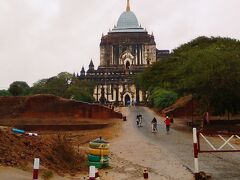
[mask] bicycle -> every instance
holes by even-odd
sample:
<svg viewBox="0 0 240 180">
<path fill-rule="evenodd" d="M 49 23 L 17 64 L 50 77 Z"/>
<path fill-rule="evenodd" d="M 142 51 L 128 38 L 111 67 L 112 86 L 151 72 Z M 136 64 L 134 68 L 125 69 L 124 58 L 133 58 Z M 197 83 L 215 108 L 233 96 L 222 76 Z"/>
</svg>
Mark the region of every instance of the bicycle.
<svg viewBox="0 0 240 180">
<path fill-rule="evenodd" d="M 158 132 L 157 125 L 157 123 L 152 123 L 152 133 L 154 133 Z"/>
</svg>

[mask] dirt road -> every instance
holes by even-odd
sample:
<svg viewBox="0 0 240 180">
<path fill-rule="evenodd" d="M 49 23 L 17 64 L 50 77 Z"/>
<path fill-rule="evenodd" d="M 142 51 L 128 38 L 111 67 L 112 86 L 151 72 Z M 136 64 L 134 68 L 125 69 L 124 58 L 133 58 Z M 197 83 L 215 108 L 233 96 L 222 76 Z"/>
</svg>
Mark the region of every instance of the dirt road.
<svg viewBox="0 0 240 180">
<path fill-rule="evenodd" d="M 160 147 L 160 148 L 164 148 L 168 152 L 168 156 L 171 156 L 181 161 L 181 162 L 189 171 L 193 172 L 193 157 L 192 136 L 191 129 L 186 131 L 182 131 L 171 129 L 169 135 L 166 134 L 165 125 L 164 127 L 163 119 L 147 108 L 141 107 L 132 107 L 125 109 L 127 117 L 130 122 L 129 126 L 133 126 L 136 131 L 146 138 L 147 138 L 149 143 L 153 143 Z M 229 179 L 234 180 L 240 179 L 240 153 L 219 153 L 215 154 L 199 154 L 199 167 L 200 171 L 203 171 L 211 175 L 213 179 Z M 151 133 L 151 125 L 150 121 L 152 120 L 154 116 L 158 119 L 158 133 L 155 134 Z M 135 123 L 136 115 L 140 113 L 143 115 L 143 127 L 138 129 Z M 157 160 L 161 162 L 161 159 Z"/>
<path fill-rule="evenodd" d="M 135 119 L 136 109 L 129 108 L 122 108 L 122 112 L 127 116 L 128 121 L 124 122 L 120 136 L 116 138 L 111 141 L 111 149 L 112 153 L 111 158 L 111 165 L 112 169 L 108 170 L 101 171 L 104 180 L 127 180 L 131 179 L 136 180 L 143 180 L 143 170 L 147 169 L 149 173 L 149 180 L 181 179 L 188 180 L 194 179 L 192 173 L 185 167 L 181 163 L 177 158 L 170 153 L 168 151 L 164 146 L 153 140 L 149 140 L 147 136 L 135 127 Z M 148 127 L 140 129 L 148 131 Z"/>
</svg>

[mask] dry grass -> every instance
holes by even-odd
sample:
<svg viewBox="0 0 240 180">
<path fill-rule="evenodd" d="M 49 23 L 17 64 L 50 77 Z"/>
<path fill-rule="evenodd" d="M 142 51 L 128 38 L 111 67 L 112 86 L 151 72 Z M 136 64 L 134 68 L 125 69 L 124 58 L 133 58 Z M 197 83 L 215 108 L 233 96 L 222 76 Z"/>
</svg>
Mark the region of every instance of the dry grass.
<svg viewBox="0 0 240 180">
<path fill-rule="evenodd" d="M 57 164 L 61 164 L 61 168 L 64 169 L 68 170 L 71 172 L 80 171 L 84 169 L 86 169 L 86 160 L 85 153 L 79 152 L 76 151 L 73 144 L 68 140 L 66 135 L 59 135 L 54 139 L 51 150 L 51 155 L 49 155 L 48 160 L 52 161 L 52 163 Z M 55 157 L 53 158 L 50 157 Z"/>
<path fill-rule="evenodd" d="M 49 170 L 43 170 L 42 173 L 41 177 L 45 180 L 51 180 L 49 179 L 53 178 L 53 172 Z"/>
</svg>

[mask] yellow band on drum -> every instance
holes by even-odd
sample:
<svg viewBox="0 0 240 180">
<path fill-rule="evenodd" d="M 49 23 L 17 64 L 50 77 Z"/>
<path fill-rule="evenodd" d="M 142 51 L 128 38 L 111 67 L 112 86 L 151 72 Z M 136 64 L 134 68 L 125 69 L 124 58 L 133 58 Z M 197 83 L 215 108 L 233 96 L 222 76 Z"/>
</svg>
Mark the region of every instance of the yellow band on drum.
<svg viewBox="0 0 240 180">
<path fill-rule="evenodd" d="M 110 143 L 100 143 L 90 142 L 89 145 L 90 148 L 97 149 L 108 149 L 110 145 L 108 144 Z"/>
<path fill-rule="evenodd" d="M 95 149 L 89 148 L 89 154 L 103 156 L 109 155 L 110 152 L 109 149 Z"/>
</svg>

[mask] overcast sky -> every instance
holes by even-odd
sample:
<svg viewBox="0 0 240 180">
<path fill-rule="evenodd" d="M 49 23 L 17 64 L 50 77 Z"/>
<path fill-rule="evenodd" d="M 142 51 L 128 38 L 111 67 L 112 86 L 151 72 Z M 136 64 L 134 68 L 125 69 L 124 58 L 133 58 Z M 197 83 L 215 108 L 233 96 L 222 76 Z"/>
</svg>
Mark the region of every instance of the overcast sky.
<svg viewBox="0 0 240 180">
<path fill-rule="evenodd" d="M 99 63 L 99 45 L 102 33 L 106 34 L 117 22 L 119 16 L 126 8 L 126 0 L 0 0 L 0 89 L 7 89 L 12 81 L 26 81 L 30 86 L 35 82 L 41 79 L 54 76 L 61 72 L 67 71 L 71 73 L 80 71 L 83 65 L 87 68 L 91 57 L 96 67 Z M 131 9 L 136 15 L 143 28 L 146 27 L 149 33 L 154 33 L 156 43 L 158 49 L 172 49 L 199 36 L 222 36 L 240 39 L 240 0 L 131 0 Z"/>
</svg>

